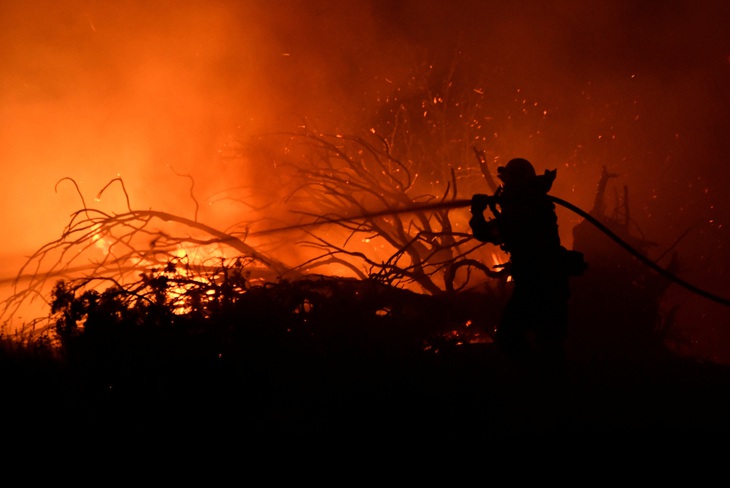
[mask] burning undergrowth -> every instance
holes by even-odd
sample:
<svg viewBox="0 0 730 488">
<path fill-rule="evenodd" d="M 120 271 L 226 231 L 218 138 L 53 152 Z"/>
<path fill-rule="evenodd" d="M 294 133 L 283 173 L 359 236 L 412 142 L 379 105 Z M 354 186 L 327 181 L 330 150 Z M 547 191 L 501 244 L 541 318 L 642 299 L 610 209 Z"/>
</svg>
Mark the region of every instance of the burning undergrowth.
<svg viewBox="0 0 730 488">
<path fill-rule="evenodd" d="M 48 299 L 53 280 L 64 279 L 81 296 L 86 289 L 98 291 L 108 285 L 132 297 L 151 299 L 141 292 L 157 272 L 157 283 L 164 279 L 166 304 L 176 311 L 206 307 L 221 299 L 213 284 L 228 275 L 246 272 L 246 287 L 234 290 L 240 292 L 283 281 L 291 282 L 313 275 L 353 278 L 395 289 L 405 289 L 434 296 L 482 286 L 485 279 L 501 286 L 506 279 L 494 266 L 500 264 L 502 253 L 472 239 L 465 222 L 466 211 L 455 212 L 453 208 L 466 205 L 457 196 L 458 175 L 454 171 L 440 194 L 429 193 L 419 182 L 415 162 L 403 163 L 391 154 L 386 140 L 304 133 L 286 134 L 283 152 L 267 156 L 276 162 L 287 208 L 284 214 L 274 209 L 281 192 L 263 202 L 256 195 L 238 195 L 236 199 L 247 204 L 246 219 L 221 230 L 198 220 L 197 210 L 191 218 L 165 211 L 133 208 L 122 178 L 114 178 L 95 196 L 97 202 L 116 185 L 123 198 L 124 208 L 111 211 L 89 206 L 73 178 L 63 178 L 56 187 L 71 186 L 77 193 L 83 207 L 74 212 L 59 239 L 45 244 L 29 258 L 18 274 L 13 294 L 4 304 L 3 316 L 7 322 L 28 300 Z M 47 331 L 46 317 L 22 325 L 21 334 Z"/>
</svg>

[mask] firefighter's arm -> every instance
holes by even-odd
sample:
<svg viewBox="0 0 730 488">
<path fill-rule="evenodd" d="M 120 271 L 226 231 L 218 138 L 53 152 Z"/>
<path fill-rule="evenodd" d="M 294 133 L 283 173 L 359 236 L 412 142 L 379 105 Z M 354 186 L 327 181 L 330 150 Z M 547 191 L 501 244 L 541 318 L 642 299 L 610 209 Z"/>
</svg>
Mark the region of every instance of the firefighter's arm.
<svg viewBox="0 0 730 488">
<path fill-rule="evenodd" d="M 477 215 L 481 215 L 486 209 L 489 205 L 494 203 L 494 197 L 490 195 L 484 194 L 473 194 L 471 201 L 471 213 L 476 216 Z"/>
<path fill-rule="evenodd" d="M 470 227 L 475 238 L 480 241 L 496 244 L 501 244 L 502 240 L 500 234 L 497 222 L 495 219 L 486 220 L 483 214 L 487 207 L 495 203 L 495 196 L 480 194 L 476 194 L 472 197 L 471 206 L 471 210 L 472 216 L 469 222 Z"/>
</svg>

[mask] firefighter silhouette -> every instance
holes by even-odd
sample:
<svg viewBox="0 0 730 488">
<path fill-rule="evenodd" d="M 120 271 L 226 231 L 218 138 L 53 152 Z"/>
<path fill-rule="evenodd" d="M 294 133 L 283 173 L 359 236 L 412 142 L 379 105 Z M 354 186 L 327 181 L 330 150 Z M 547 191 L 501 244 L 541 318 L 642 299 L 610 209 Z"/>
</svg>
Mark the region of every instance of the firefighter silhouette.
<svg viewBox="0 0 730 488">
<path fill-rule="evenodd" d="M 469 224 L 476 239 L 498 245 L 511 257 L 505 271 L 512 277 L 513 289 L 497 326 L 495 342 L 509 354 L 517 357 L 536 356 L 548 361 L 563 362 L 564 344 L 568 331 L 568 305 L 570 294 L 569 276 L 580 275 L 585 267 L 581 253 L 568 250 L 561 244 L 555 205 L 548 195 L 556 176 L 556 170 L 547 170 L 541 175 L 537 175 L 532 164 L 527 159 L 517 158 L 498 168 L 498 177 L 502 183 L 494 195 L 474 194 L 471 201 L 471 219 Z M 486 220 L 484 212 L 488 207 L 493 216 Z"/>
</svg>

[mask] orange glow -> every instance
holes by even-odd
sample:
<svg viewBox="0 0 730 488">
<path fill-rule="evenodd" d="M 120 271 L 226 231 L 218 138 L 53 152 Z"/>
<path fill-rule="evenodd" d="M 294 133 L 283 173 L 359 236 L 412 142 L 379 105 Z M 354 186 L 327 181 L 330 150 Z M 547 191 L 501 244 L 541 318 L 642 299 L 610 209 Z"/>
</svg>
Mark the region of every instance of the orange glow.
<svg viewBox="0 0 730 488">
<path fill-rule="evenodd" d="M 490 169 L 516 155 L 533 161 L 538 171 L 560 168 L 552 193 L 590 210 L 602 167 L 618 175 L 615 194 L 631 187 L 632 219 L 664 252 L 687 228 L 692 230 L 675 249 L 688 259 L 687 272 L 720 294 L 728 295 L 727 157 L 728 91 L 728 6 L 723 2 L 644 5 L 636 2 L 536 2 L 529 7 L 473 1 L 454 7 L 428 0 L 415 7 L 387 2 L 247 2 L 231 1 L 175 3 L 165 6 L 142 2 L 57 1 L 53 2 L 1 2 L 0 21 L 0 158 L 3 164 L 0 224 L 5 237 L 0 248 L 1 291 L 11 293 L 13 278 L 29 256 L 64 232 L 72 213 L 87 206 L 115 216 L 133 209 L 164 211 L 236 234 L 303 221 L 292 209 L 307 208 L 285 184 L 296 150 L 293 144 L 276 147 L 264 135 L 316 127 L 315 133 L 378 136 L 392 142 L 393 134 L 402 135 L 401 144 L 390 145 L 395 160 L 412 163 L 413 186 L 437 199 L 456 191 L 460 198 L 491 191 L 483 179 L 472 149 L 486 150 Z M 244 242 L 288 262 L 303 262 L 320 252 L 290 236 L 273 238 L 251 236 Z M 179 245 L 171 255 L 196 262 L 233 257 L 226 246 Z M 370 235 L 347 241 L 348 249 L 383 261 L 394 252 L 380 237 Z M 89 259 L 104 259 L 120 244 L 99 228 L 89 228 Z M 573 228 L 581 219 L 559 208 L 561 239 L 570 248 Z M 467 232 L 467 209 L 451 211 L 455 230 Z M 504 264 L 505 256 L 491 248 L 480 255 L 490 267 Z M 344 263 L 332 263 L 315 270 L 352 276 L 353 270 Z M 123 178 L 127 194 L 114 185 L 98 199 L 89 198 L 116 178 Z M 348 240 L 348 231 L 330 228 L 327 239 L 338 244 Z M 145 267 L 153 261 L 139 255 L 128 262 Z"/>
</svg>

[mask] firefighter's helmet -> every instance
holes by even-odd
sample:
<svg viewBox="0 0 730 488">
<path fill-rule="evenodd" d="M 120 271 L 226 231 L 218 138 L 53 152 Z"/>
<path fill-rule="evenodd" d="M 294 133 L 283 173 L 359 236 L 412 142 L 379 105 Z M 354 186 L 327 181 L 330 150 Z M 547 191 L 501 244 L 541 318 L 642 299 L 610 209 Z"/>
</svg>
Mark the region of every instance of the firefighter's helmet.
<svg viewBox="0 0 730 488">
<path fill-rule="evenodd" d="M 498 177 L 506 184 L 521 183 L 535 177 L 536 173 L 534 167 L 528 160 L 521 158 L 513 158 L 504 166 L 497 167 Z"/>
</svg>

